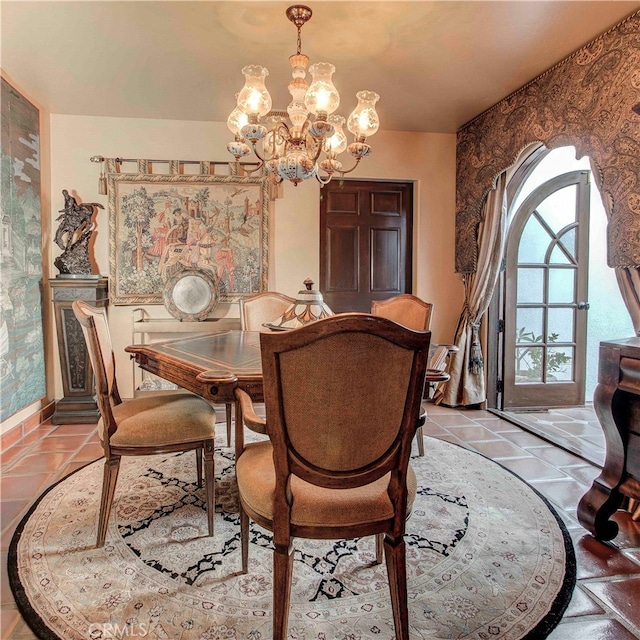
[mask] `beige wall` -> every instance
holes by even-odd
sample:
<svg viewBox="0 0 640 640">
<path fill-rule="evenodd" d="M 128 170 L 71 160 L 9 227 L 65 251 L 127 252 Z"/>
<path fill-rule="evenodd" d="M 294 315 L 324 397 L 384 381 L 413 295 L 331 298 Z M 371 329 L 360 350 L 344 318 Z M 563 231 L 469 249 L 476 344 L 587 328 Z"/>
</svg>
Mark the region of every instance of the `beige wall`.
<svg viewBox="0 0 640 640">
<path fill-rule="evenodd" d="M 455 154 L 456 137 L 452 134 L 416 134 L 380 131 L 372 140 L 373 153 L 350 177 L 360 178 L 409 180 L 415 182 L 414 215 L 414 294 L 435 303 L 435 311 L 432 325 L 434 341 L 451 342 L 462 304 L 462 286 L 454 268 Z M 51 204 L 49 213 L 53 231 L 56 227 L 55 218 L 63 205 L 62 189 L 68 189 L 79 201 L 102 202 L 106 208 L 98 212 L 94 254 L 99 273 L 109 274 L 107 197 L 97 194 L 99 166 L 88 161 L 93 154 L 108 157 L 195 160 L 225 160 L 230 157 L 225 148 L 230 136 L 225 124 L 220 123 L 149 120 L 52 115 L 50 119 L 51 141 L 51 196 L 42 200 Z M 302 288 L 302 281 L 308 276 L 319 282 L 319 186 L 316 181 L 295 186 L 284 184 L 284 197 L 275 201 L 271 207 L 270 226 L 269 288 L 293 295 Z M 117 359 L 118 377 L 121 392 L 126 398 L 132 394 L 132 365 L 123 350 L 131 341 L 131 306 L 110 306 L 108 311 Z M 56 400 L 63 396 L 59 365 L 50 392 Z M 237 305 L 219 305 L 215 315 L 238 317 Z M 60 252 L 54 244 L 47 267 L 53 276 L 58 272 L 52 262 Z M 152 316 L 167 317 L 167 313 L 161 304 L 147 308 Z M 57 345 L 53 344 L 51 357 L 57 362 Z"/>
</svg>

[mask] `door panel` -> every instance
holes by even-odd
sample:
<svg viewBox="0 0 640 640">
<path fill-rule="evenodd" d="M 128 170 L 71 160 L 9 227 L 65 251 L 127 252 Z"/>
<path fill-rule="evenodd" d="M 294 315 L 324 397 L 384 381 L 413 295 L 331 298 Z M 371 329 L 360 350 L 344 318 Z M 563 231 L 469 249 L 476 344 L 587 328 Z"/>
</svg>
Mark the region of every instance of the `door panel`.
<svg viewBox="0 0 640 640">
<path fill-rule="evenodd" d="M 384 299 L 402 293 L 411 292 L 412 284 L 412 183 L 331 180 L 321 191 L 320 224 L 320 288 L 326 302 L 334 312 L 357 311 L 369 312 L 373 299 Z"/>
<path fill-rule="evenodd" d="M 508 238 L 506 268 L 503 409 L 583 405 L 585 384 L 588 256 L 589 171 L 575 171 L 557 177 L 543 184 L 528 197 L 514 216 Z"/>
</svg>

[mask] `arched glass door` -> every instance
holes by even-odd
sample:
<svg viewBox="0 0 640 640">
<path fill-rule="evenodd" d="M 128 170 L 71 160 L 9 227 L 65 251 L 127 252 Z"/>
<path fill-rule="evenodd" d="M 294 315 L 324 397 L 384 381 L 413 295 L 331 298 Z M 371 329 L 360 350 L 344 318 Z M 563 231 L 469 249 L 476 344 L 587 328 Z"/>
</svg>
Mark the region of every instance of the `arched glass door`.
<svg viewBox="0 0 640 640">
<path fill-rule="evenodd" d="M 506 264 L 503 409 L 538 407 L 580 406 L 584 404 L 586 348 L 588 272 L 587 268 L 589 245 L 589 171 L 578 170 L 555 177 L 533 191 L 515 213 L 509 234 Z"/>
</svg>

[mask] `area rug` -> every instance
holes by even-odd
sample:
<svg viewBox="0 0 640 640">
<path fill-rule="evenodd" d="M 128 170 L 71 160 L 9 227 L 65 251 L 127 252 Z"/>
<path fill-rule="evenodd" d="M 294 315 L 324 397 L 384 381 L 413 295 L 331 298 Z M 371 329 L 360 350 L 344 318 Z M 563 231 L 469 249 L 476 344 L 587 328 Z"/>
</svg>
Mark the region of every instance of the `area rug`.
<svg viewBox="0 0 640 640">
<path fill-rule="evenodd" d="M 21 613 L 39 638 L 92 639 L 140 636 L 159 639 L 256 640 L 272 638 L 272 540 L 269 533 L 252 523 L 249 574 L 240 575 L 239 523 L 232 448 L 216 448 L 216 498 L 215 535 L 208 538 L 203 489 L 197 489 L 194 453 L 123 459 L 105 547 L 94 548 L 102 475 L 102 460 L 73 473 L 41 496 L 16 532 L 9 553 L 10 582 Z M 575 584 L 575 561 L 569 535 L 549 505 L 527 484 L 491 460 L 448 442 L 427 438 L 425 456 L 412 459 L 420 487 L 406 531 L 411 638 L 538 639 L 546 637 L 561 618 Z M 374 537 L 342 541 L 296 541 L 288 637 L 296 639 L 393 639 L 394 632 L 385 565 L 374 565 Z"/>
</svg>

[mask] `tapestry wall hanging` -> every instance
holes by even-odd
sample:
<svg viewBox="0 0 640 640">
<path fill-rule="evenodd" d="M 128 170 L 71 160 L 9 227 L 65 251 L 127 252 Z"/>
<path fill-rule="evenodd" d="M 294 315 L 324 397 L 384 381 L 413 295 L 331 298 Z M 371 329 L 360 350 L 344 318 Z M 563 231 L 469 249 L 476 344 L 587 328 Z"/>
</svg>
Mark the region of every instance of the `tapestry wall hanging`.
<svg viewBox="0 0 640 640">
<path fill-rule="evenodd" d="M 33 403 L 46 395 L 41 292 L 42 271 L 39 142 L 39 110 L 2 78 L 0 91 L 1 117 L 2 122 L 0 187 L 2 219 L 2 230 L 0 240 L 0 387 L 0 422 Z"/>
<path fill-rule="evenodd" d="M 110 291 L 112 304 L 162 304 L 164 288 L 181 270 L 196 269 L 211 276 L 215 282 L 220 301 L 231 302 L 266 290 L 268 274 L 268 204 L 266 180 L 261 177 L 134 173 L 118 173 L 110 170 L 108 174 Z"/>
</svg>

